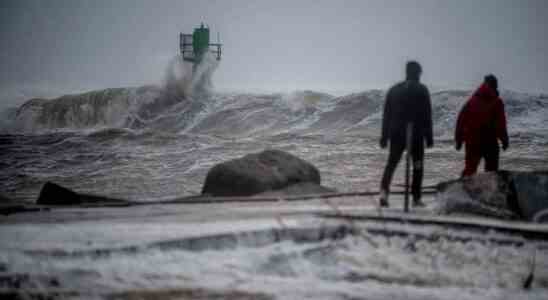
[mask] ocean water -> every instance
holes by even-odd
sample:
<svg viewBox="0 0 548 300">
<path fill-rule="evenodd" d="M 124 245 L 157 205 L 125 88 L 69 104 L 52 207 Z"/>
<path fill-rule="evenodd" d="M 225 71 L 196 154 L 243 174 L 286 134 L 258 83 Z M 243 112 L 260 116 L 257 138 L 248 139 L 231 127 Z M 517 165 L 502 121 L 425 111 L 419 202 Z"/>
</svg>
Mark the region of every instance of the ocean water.
<svg viewBox="0 0 548 300">
<path fill-rule="evenodd" d="M 20 297 L 75 299 L 488 299 L 544 299 L 548 288 L 548 247 L 545 242 L 530 242 L 518 236 L 478 233 L 435 226 L 392 225 L 373 223 L 356 229 L 360 234 L 300 243 L 290 240 L 272 241 L 271 230 L 283 224 L 300 231 L 304 225 L 322 231 L 328 224 L 309 215 L 275 220 L 276 209 L 303 213 L 326 206 L 316 202 L 265 208 L 257 204 L 211 207 L 162 207 L 146 206 L 117 210 L 110 208 L 83 211 L 57 210 L 46 223 L 30 218 L 0 225 L 0 296 L 15 292 Z M 384 90 L 372 90 L 340 96 L 307 90 L 284 93 L 212 93 L 210 78 L 216 64 L 207 64 L 193 76 L 175 59 L 167 70 L 165 86 L 106 89 L 48 99 L 31 99 L 20 106 L 0 111 L 0 195 L 21 203 L 34 203 L 44 182 L 51 181 L 80 192 L 144 202 L 152 202 L 199 194 L 208 170 L 217 163 L 267 149 L 284 150 L 312 163 L 320 170 L 323 185 L 345 192 L 352 191 L 377 190 L 388 152 L 379 148 Z M 506 108 L 511 148 L 501 154 L 501 168 L 511 170 L 548 170 L 548 97 L 506 91 L 501 94 Z M 455 151 L 452 139 L 457 114 L 472 91 L 448 90 L 432 93 L 435 146 L 425 153 L 425 186 L 458 177 L 463 167 L 463 153 Z M 525 291 L 521 288 L 534 263 L 536 269 L 533 290 Z M 187 236 L 199 237 L 195 243 L 205 249 L 187 249 Z M 403 183 L 403 169 L 400 165 L 393 184 Z M 228 237 L 211 238 L 220 232 L 227 233 Z M 371 228 L 386 234 L 372 234 Z M 249 232 L 261 231 L 249 239 Z M 406 237 L 392 233 L 407 232 Z"/>
<path fill-rule="evenodd" d="M 299 91 L 292 93 L 257 94 L 243 93 L 214 93 L 185 96 L 173 89 L 146 86 L 137 88 L 106 89 L 48 100 L 32 99 L 17 109 L 7 112 L 0 139 L 0 194 L 17 201 L 34 202 L 43 183 L 53 181 L 77 191 L 139 201 L 154 201 L 199 194 L 208 169 L 216 163 L 266 149 L 282 149 L 312 163 L 320 169 L 323 184 L 341 191 L 377 190 L 388 152 L 378 147 L 384 92 L 379 90 L 366 91 L 339 97 L 312 91 Z M 501 168 L 511 170 L 531 170 L 548 169 L 548 98 L 538 95 L 505 92 L 501 95 L 505 102 L 510 139 L 510 149 L 501 155 Z M 456 115 L 469 95 L 470 91 L 443 91 L 432 94 L 435 147 L 427 150 L 425 162 L 425 185 L 433 184 L 458 177 L 463 167 L 463 152 L 455 151 L 452 139 Z M 400 165 L 393 182 L 401 184 L 403 171 Z"/>
</svg>

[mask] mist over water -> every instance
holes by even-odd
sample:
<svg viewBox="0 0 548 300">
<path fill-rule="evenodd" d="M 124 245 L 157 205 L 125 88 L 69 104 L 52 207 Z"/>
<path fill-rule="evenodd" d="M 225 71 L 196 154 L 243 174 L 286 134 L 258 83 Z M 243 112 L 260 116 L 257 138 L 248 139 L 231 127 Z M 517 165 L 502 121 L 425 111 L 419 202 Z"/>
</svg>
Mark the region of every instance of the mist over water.
<svg viewBox="0 0 548 300">
<path fill-rule="evenodd" d="M 203 56 L 201 63 L 198 64 L 194 71 L 192 63 L 184 61 L 180 55 L 177 55 L 171 59 L 166 69 L 165 84 L 165 88 L 170 91 L 176 92 L 179 96 L 186 97 L 206 97 L 213 92 L 213 88 L 212 77 L 220 62 L 216 58 L 216 56 L 209 52 L 206 52 Z"/>
</svg>

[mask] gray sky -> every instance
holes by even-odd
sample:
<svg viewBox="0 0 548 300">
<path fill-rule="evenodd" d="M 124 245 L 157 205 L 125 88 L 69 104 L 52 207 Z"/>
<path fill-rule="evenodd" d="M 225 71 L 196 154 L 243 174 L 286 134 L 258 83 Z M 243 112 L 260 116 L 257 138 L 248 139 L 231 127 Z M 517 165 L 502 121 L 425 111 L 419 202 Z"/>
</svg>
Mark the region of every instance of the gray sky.
<svg viewBox="0 0 548 300">
<path fill-rule="evenodd" d="M 224 48 L 223 59 L 214 77 L 214 84 L 218 89 L 265 90 L 317 89 L 326 91 L 361 90 L 372 88 L 385 88 L 403 77 L 403 66 L 407 59 L 418 59 L 425 69 L 423 81 L 431 86 L 463 88 L 475 86 L 488 71 L 498 75 L 502 88 L 533 92 L 546 92 L 548 88 L 548 1 L 542 0 L 454 0 L 349 1 L 223 0 L 218 1 L 64 0 L 33 1 L 1 0 L 0 7 L 0 88 L 5 90 L 15 87 L 26 88 L 36 86 L 70 89 L 130 86 L 161 82 L 167 63 L 178 51 L 178 32 L 190 32 L 201 22 L 209 24 L 213 32 L 220 31 Z"/>
</svg>

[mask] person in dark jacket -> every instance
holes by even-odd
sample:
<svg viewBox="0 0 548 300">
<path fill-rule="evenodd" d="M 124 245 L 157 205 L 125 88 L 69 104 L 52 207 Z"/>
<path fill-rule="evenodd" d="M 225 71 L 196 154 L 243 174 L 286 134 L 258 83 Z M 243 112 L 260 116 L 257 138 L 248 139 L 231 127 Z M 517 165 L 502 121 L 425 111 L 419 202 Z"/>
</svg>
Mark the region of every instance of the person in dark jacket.
<svg viewBox="0 0 548 300">
<path fill-rule="evenodd" d="M 498 79 L 493 75 L 487 75 L 482 84 L 475 92 L 466 103 L 460 112 L 457 121 L 455 136 L 456 148 L 458 152 L 465 143 L 465 167 L 462 173 L 462 177 L 475 174 L 481 159 L 485 159 L 485 171 L 494 171 L 498 170 L 499 164 L 499 140 L 504 151 L 508 148 L 509 142 L 506 125 L 506 120 L 504 104 L 499 96 L 498 89 Z"/>
<path fill-rule="evenodd" d="M 413 167 L 412 184 L 413 206 L 423 206 L 421 199 L 421 194 L 423 175 L 424 143 L 429 148 L 433 146 L 433 139 L 430 95 L 426 86 L 420 83 L 422 69 L 419 63 L 415 61 L 409 61 L 406 66 L 406 80 L 391 87 L 387 93 L 384 108 L 380 147 L 384 149 L 390 143 L 389 155 L 382 179 L 381 185 L 380 206 L 387 207 L 391 181 L 396 168 L 406 147 L 406 135 L 407 127 L 411 125 L 411 149 L 410 153 Z"/>
</svg>

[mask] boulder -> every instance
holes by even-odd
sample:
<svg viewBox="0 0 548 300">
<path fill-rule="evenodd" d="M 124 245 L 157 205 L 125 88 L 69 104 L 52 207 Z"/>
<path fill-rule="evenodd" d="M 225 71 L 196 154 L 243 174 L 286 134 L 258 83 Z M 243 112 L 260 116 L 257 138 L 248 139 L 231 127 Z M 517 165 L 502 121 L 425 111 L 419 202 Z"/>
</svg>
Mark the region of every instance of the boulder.
<svg viewBox="0 0 548 300">
<path fill-rule="evenodd" d="M 315 183 L 309 182 L 305 182 L 301 183 L 296 183 L 282 189 L 277 190 L 267 191 L 254 196 L 261 197 L 279 197 L 292 196 L 307 195 L 324 194 L 335 193 L 336 190 L 319 185 Z"/>
<path fill-rule="evenodd" d="M 81 194 L 51 182 L 46 182 L 42 188 L 39 197 L 35 203 L 39 205 L 62 205 L 66 206 L 75 205 L 93 205 L 97 206 L 106 205 L 126 205 L 131 203 L 127 200 L 111 198 L 97 195 Z"/>
<path fill-rule="evenodd" d="M 539 222 L 548 223 L 548 171 L 537 171 L 533 172 L 512 172 L 511 177 L 516 196 L 517 205 L 521 214 L 525 219 Z"/>
<path fill-rule="evenodd" d="M 438 212 L 443 214 L 454 213 L 466 213 L 508 219 L 517 219 L 541 221 L 546 220 L 545 215 L 548 208 L 548 172 L 544 171 L 526 172 L 499 171 L 493 172 L 480 173 L 473 176 L 441 183 L 437 185 L 438 195 L 437 193 Z"/>
<path fill-rule="evenodd" d="M 11 199 L 0 194 L 0 204 L 7 204 L 15 202 Z"/>
<path fill-rule="evenodd" d="M 81 203 L 80 196 L 73 191 L 51 182 L 46 182 L 42 188 L 39 197 L 36 202 L 36 204 L 43 205 L 75 205 Z"/>
<path fill-rule="evenodd" d="M 306 183 L 312 183 L 316 185 L 320 185 L 321 178 L 318 169 L 311 164 L 301 159 L 286 152 L 278 150 L 266 150 L 262 152 L 248 155 L 243 157 L 218 164 L 209 170 L 201 194 L 213 196 L 248 196 L 270 191 L 283 189 L 295 184 Z"/>
</svg>

